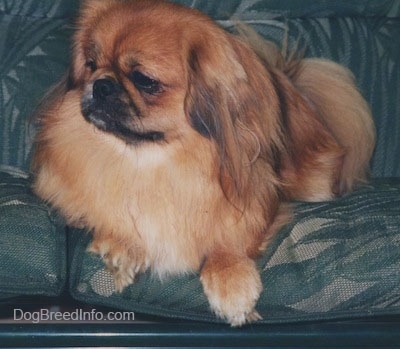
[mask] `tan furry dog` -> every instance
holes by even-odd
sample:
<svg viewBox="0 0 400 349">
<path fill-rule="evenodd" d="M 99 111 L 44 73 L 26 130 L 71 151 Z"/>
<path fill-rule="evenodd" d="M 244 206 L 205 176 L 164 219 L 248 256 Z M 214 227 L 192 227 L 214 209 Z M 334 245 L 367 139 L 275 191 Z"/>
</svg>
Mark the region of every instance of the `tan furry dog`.
<svg viewBox="0 0 400 349">
<path fill-rule="evenodd" d="M 73 59 L 68 76 L 51 92 L 38 117 L 40 122 L 32 168 L 35 174 L 34 191 L 61 212 L 69 224 L 92 229 L 93 240 L 90 250 L 101 255 L 112 274 L 118 291 L 133 283 L 137 274 L 149 268 L 159 277 L 199 270 L 204 291 L 214 312 L 233 326 L 259 319 L 255 306 L 263 287 L 254 260 L 288 217 L 284 203 L 294 199 L 313 201 L 328 200 L 349 191 L 359 182 L 365 180 L 369 161 L 374 147 L 374 127 L 368 106 L 355 86 L 351 74 L 344 68 L 332 62 L 319 59 L 285 60 L 274 46 L 250 34 L 253 47 L 245 40 L 228 33 L 197 11 L 159 0 L 86 0 L 83 6 L 74 38 Z"/>
</svg>

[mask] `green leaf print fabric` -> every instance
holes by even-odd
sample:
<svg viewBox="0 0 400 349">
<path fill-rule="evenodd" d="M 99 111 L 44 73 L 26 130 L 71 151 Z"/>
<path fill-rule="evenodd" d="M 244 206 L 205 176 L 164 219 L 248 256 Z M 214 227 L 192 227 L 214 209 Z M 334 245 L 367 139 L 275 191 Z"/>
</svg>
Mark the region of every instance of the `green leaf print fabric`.
<svg viewBox="0 0 400 349">
<path fill-rule="evenodd" d="M 71 25 L 71 19 L 78 1 L 50 0 L 39 1 L 33 0 L 10 1 L 0 0 L 0 160 L 0 164 L 17 167 L 25 170 L 29 168 L 29 159 L 32 143 L 33 130 L 31 120 L 35 107 L 47 89 L 58 80 L 66 68 L 69 60 Z"/>
</svg>

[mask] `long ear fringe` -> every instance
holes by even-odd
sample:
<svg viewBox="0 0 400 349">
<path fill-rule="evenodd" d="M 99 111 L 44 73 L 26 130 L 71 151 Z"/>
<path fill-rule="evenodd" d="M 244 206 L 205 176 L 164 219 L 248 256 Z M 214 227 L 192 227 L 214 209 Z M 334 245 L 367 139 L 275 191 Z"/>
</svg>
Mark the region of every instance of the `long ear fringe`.
<svg viewBox="0 0 400 349">
<path fill-rule="evenodd" d="M 266 164 L 273 158 L 271 146 L 274 142 L 280 142 L 281 136 L 276 134 L 279 130 L 279 110 L 274 88 L 267 71 L 261 62 L 247 44 L 223 32 L 215 40 L 215 49 L 210 50 L 208 44 L 200 41 L 196 46 L 191 48 L 189 64 L 189 93 L 186 102 L 186 112 L 193 127 L 216 143 L 220 164 L 220 179 L 222 188 L 227 197 L 238 206 L 244 207 L 249 196 L 253 195 L 256 188 L 252 188 L 254 179 L 254 169 L 261 165 L 256 160 L 260 157 L 267 159 Z M 269 169 L 263 169 L 267 176 Z M 275 178 L 270 178 L 271 184 Z M 275 176 L 271 173 L 270 177 Z"/>
</svg>

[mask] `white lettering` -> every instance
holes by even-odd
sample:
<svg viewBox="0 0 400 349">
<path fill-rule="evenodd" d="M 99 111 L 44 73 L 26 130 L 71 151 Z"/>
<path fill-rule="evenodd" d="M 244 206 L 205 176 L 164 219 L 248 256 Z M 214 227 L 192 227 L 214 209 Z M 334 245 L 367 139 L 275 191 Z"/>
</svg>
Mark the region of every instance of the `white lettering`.
<svg viewBox="0 0 400 349">
<path fill-rule="evenodd" d="M 25 311 L 16 307 L 13 312 L 13 321 L 21 321 L 30 322 L 36 324 L 42 322 L 56 322 L 63 321 L 90 322 L 108 321 L 112 322 L 135 321 L 135 316 L 134 312 L 111 312 L 105 313 L 92 309 L 89 311 L 84 311 L 81 309 L 76 309 L 73 311 L 55 311 L 45 308 L 35 311 Z"/>
</svg>

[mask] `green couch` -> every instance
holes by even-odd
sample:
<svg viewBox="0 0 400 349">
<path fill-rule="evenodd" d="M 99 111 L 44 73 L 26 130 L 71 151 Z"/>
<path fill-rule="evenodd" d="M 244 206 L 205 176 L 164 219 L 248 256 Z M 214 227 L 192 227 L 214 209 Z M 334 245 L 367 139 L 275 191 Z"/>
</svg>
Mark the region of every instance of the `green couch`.
<svg viewBox="0 0 400 349">
<path fill-rule="evenodd" d="M 400 0 L 226 0 L 181 0 L 177 2 L 195 7 L 208 14 L 229 30 L 233 28 L 235 18 L 250 24 L 264 37 L 279 43 L 287 31 L 290 44 L 306 48 L 306 55 L 330 58 L 347 66 L 353 71 L 361 90 L 371 106 L 376 124 L 378 141 L 372 163 L 372 181 L 351 194 L 329 203 L 294 203 L 295 219 L 281 230 L 277 238 L 257 262 L 265 288 L 256 307 L 264 319 L 259 322 L 239 329 L 233 329 L 217 320 L 209 309 L 197 275 L 177 277 L 162 282 L 145 273 L 121 294 L 116 294 L 109 274 L 99 258 L 85 251 L 91 236 L 82 231 L 67 228 L 61 218 L 30 192 L 29 164 L 34 127 L 31 117 L 35 106 L 45 92 L 62 74 L 68 65 L 70 38 L 79 0 L 0 0 L 0 338 L 0 345 L 11 346 L 208 346 L 317 347 L 396 346 L 400 344 Z M 135 322 L 92 323 L 58 322 L 37 324 L 15 320 L 15 309 L 37 310 L 56 305 L 65 311 L 77 309 L 99 309 L 106 313 L 112 311 L 133 311 L 137 317 Z"/>
</svg>

